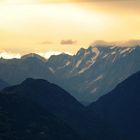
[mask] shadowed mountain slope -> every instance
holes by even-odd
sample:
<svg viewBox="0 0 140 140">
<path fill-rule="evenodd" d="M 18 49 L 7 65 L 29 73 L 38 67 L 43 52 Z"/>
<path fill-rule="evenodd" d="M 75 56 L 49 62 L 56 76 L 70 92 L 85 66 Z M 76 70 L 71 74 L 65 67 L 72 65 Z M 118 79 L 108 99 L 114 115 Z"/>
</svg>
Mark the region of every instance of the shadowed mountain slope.
<svg viewBox="0 0 140 140">
<path fill-rule="evenodd" d="M 37 103 L 30 98 L 30 95 L 25 94 L 22 92 L 16 92 L 14 87 L 6 89 L 0 93 L 0 139 L 3 140 L 80 140 L 79 136 L 65 123 L 58 118 L 50 113 L 45 109 L 44 109 Z"/>
<path fill-rule="evenodd" d="M 6 82 L 2 80 L 0 80 L 0 90 L 1 90 L 9 86 L 10 85 Z"/>
<path fill-rule="evenodd" d="M 61 88 L 54 84 L 52 84 L 44 80 L 40 79 L 33 79 L 29 78 L 23 82 L 19 85 L 7 88 L 3 90 L 3 93 L 7 93 L 11 95 L 13 94 L 20 95 L 26 97 L 37 104 L 41 107 L 53 114 L 62 120 L 67 124 L 79 135 L 85 140 L 94 140 L 92 139 L 99 140 L 106 140 L 106 139 L 110 140 L 115 139 L 113 140 L 118 140 L 115 131 L 113 131 L 111 127 L 102 121 L 95 113 L 91 112 L 90 112 L 73 97 L 67 92 Z"/>
<path fill-rule="evenodd" d="M 134 139 L 135 140 L 139 140 L 140 138 L 140 72 L 139 72 L 128 78 L 128 79 L 121 83 L 113 90 L 108 94 L 102 97 L 101 98 L 101 99 L 94 103 L 89 106 L 89 110 L 91 111 L 92 110 L 97 113 L 100 117 L 114 128 L 121 134 L 124 135 L 126 140 L 130 140 Z"/>
</svg>

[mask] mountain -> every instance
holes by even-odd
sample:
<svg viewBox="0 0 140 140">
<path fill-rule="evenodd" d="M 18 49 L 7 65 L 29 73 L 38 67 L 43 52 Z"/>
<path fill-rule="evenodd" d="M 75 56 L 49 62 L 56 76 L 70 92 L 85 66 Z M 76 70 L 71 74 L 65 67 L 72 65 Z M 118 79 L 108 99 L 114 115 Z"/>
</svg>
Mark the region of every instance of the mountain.
<svg viewBox="0 0 140 140">
<path fill-rule="evenodd" d="M 107 93 L 117 86 L 116 85 L 124 80 L 134 73 L 140 70 L 140 62 L 139 64 L 140 56 L 140 47 L 137 46 L 129 48 L 130 47 L 122 48 L 123 47 L 105 46 L 107 47 L 100 46 L 92 47 L 92 46 L 87 49 L 80 49 L 77 54 L 71 57 L 67 57 L 65 61 L 65 64 L 60 67 L 58 67 L 56 62 L 56 67 L 49 65 L 49 69 L 51 69 L 53 76 L 53 80 L 51 79 L 50 81 L 59 85 L 68 91 L 81 102 L 89 104 L 90 103 L 97 100 L 98 99 L 103 95 Z M 53 59 L 57 59 L 57 56 L 54 57 L 48 60 L 49 64 L 55 60 Z"/>
<path fill-rule="evenodd" d="M 2 79 L 3 79 L 12 85 L 18 84 L 25 80 L 25 79 L 29 77 L 36 78 L 46 78 L 47 80 L 47 75 L 51 74 L 47 68 L 46 67 L 46 60 L 39 56 L 39 55 L 34 54 L 24 55 L 21 59 L 5 59 L 1 58 L 0 61 L 0 75 Z"/>
<path fill-rule="evenodd" d="M 50 113 L 45 109 L 44 109 L 37 103 L 32 100 L 29 95 L 22 93 L 24 92 L 17 92 L 15 91 L 16 87 L 17 86 L 9 88 L 8 88 L 4 90 L 0 93 L 0 139 L 3 140 L 80 140 L 79 136 L 75 133 L 73 129 L 72 129 L 65 123 L 60 119 L 54 115 Z"/>
<path fill-rule="evenodd" d="M 40 105 L 40 106 L 56 116 L 64 121 L 77 130 L 78 128 L 78 131 L 81 131 L 81 126 L 76 127 L 78 122 L 78 125 L 81 125 L 80 119 L 79 118 L 82 114 L 84 110 L 85 109 L 83 105 L 80 104 L 77 100 L 64 90 L 56 85 L 52 84 L 45 80 L 40 79 L 36 79 L 28 78 L 20 84 L 15 86 L 4 89 L 3 92 L 6 92 L 19 94 L 19 93 L 24 95 L 25 96 L 26 96 L 36 103 Z"/>
<path fill-rule="evenodd" d="M 47 61 L 38 55 L 34 54 L 25 55 L 20 59 L 12 59 L 10 60 L 0 59 L 0 77 L 12 85 L 14 84 L 18 84 L 24 80 L 29 77 L 36 78 L 45 79 L 49 81 L 58 85 L 66 90 L 79 101 L 85 104 L 89 104 L 97 100 L 102 96 L 106 94 L 116 87 L 119 83 L 123 81 L 131 75 L 140 70 L 140 62 L 139 64 L 140 56 L 140 47 L 136 45 L 131 47 L 121 47 L 109 44 L 104 45 L 102 42 L 101 45 L 97 44 L 86 49 L 82 48 L 75 55 L 71 56 L 67 54 L 62 54 L 55 56 L 51 56 Z"/>
<path fill-rule="evenodd" d="M 96 102 L 92 104 L 88 107 L 89 109 L 95 112 L 105 121 L 109 124 L 115 129 L 122 135 L 124 136 L 123 140 L 130 140 L 134 139 L 135 140 L 139 140 L 140 138 L 140 72 L 137 72 L 137 73 L 133 75 L 120 84 L 113 90 L 108 94 L 102 97 Z"/>
<path fill-rule="evenodd" d="M 9 86 L 10 85 L 6 82 L 2 80 L 0 80 L 0 90 L 1 90 Z"/>
<path fill-rule="evenodd" d="M 13 98 L 12 101 L 15 102 L 14 100 L 19 101 L 18 97 L 14 96 L 15 95 L 21 96 L 21 100 L 24 100 L 26 97 L 28 100 L 24 102 L 27 104 L 25 108 L 28 108 L 28 103 L 27 101 L 35 103 L 45 110 L 46 110 L 52 114 L 59 118 L 67 124 L 81 137 L 85 140 L 94 140 L 92 139 L 99 140 L 106 140 L 106 139 L 110 140 L 115 139 L 113 140 L 118 140 L 117 137 L 118 136 L 116 132 L 108 125 L 99 118 L 94 112 L 90 112 L 73 97 L 67 92 L 61 88 L 54 84 L 53 84 L 41 79 L 36 79 L 28 78 L 23 82 L 19 85 L 10 87 L 7 88 L 2 91 L 3 95 L 5 93 L 12 96 L 13 94 Z M 35 109 L 36 111 L 36 106 L 30 105 L 29 103 L 29 107 L 32 106 L 34 112 Z M 8 103 L 4 101 L 3 101 L 6 105 Z M 14 106 L 19 108 L 17 104 Z M 9 107 L 11 103 L 9 101 Z M 37 115 L 37 119 L 40 113 Z M 17 112 L 20 110 L 16 111 Z M 29 113 L 24 113 L 27 114 Z"/>
<path fill-rule="evenodd" d="M 40 61 L 38 60 L 46 62 L 45 61 L 47 60 L 45 58 L 39 55 L 34 53 L 29 53 L 31 54 L 27 54 L 21 57 L 21 59 L 25 59 L 23 60 L 28 59 L 26 60 L 30 59 L 36 61 Z"/>
</svg>

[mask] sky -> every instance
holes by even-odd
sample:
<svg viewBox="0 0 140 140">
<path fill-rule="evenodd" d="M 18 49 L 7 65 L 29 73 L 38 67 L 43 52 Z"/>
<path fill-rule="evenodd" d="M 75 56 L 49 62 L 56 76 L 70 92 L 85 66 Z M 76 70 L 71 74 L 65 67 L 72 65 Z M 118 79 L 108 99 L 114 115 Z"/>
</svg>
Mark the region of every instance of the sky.
<svg viewBox="0 0 140 140">
<path fill-rule="evenodd" d="M 140 40 L 140 0 L 0 0 L 0 55 L 4 56 L 8 58 L 15 56 L 18 57 L 25 54 L 34 52 L 46 56 L 44 57 L 49 57 L 51 53 L 55 54 L 59 54 L 61 52 L 65 52 L 70 54 L 74 54 L 82 47 L 86 48 L 92 43 L 97 40 L 115 41 Z"/>
</svg>

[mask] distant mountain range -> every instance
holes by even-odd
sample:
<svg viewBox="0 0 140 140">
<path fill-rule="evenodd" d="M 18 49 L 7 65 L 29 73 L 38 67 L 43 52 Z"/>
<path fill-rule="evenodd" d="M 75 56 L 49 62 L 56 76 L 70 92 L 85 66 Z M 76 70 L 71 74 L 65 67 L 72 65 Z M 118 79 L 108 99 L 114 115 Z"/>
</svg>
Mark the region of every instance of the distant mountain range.
<svg viewBox="0 0 140 140">
<path fill-rule="evenodd" d="M 96 102 L 92 104 L 88 107 L 90 111 L 92 111 L 91 110 L 95 112 L 105 121 L 109 124 L 117 131 L 123 136 L 123 140 L 132 140 L 132 139 L 136 140 L 140 140 L 140 72 L 137 72 L 137 73 L 133 75 L 121 83 L 113 90 L 108 94 L 102 97 Z"/>
<path fill-rule="evenodd" d="M 138 47 L 129 48 L 111 47 L 105 47 L 99 46 L 97 47 L 90 47 L 87 49 L 80 49 L 76 55 L 71 57 L 69 56 L 63 55 L 57 56 L 53 56 L 49 59 L 47 63 L 50 70 L 53 74 L 55 78 L 51 81 L 56 83 L 67 90 L 68 91 L 81 102 L 90 103 L 97 100 L 98 98 L 112 90 L 116 85 L 124 80 L 129 76 L 134 73 L 140 70 L 140 62 L 139 64 L 140 56 L 140 48 Z"/>
<path fill-rule="evenodd" d="M 140 70 L 140 62 L 139 64 L 140 56 L 140 46 L 127 47 L 111 46 L 105 46 L 100 45 L 96 46 L 91 46 L 87 49 L 82 48 L 78 51 L 76 55 L 72 56 L 65 54 L 61 54 L 56 56 L 52 56 L 47 60 L 36 54 L 31 54 L 24 56 L 20 59 L 15 59 L 7 60 L 0 58 L 0 78 L 1 78 L 11 84 L 17 84 L 29 77 L 45 79 L 60 86 L 69 92 L 73 96 L 82 103 L 87 104 L 91 103 L 107 93 L 117 86 L 116 85 L 124 80 L 134 73 Z"/>
</svg>

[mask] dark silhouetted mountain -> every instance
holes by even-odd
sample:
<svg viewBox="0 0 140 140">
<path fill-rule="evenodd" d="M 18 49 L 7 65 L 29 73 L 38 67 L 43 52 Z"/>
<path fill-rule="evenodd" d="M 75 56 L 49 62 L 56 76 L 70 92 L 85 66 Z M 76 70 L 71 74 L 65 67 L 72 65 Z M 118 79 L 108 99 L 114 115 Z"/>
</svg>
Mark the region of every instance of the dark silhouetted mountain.
<svg viewBox="0 0 140 140">
<path fill-rule="evenodd" d="M 83 103 L 88 104 L 98 99 L 102 96 L 106 94 L 116 87 L 116 85 L 123 81 L 131 75 L 140 70 L 140 62 L 139 64 L 140 56 L 140 46 L 126 47 L 121 47 L 109 44 L 104 45 L 102 42 L 101 45 L 91 46 L 87 49 L 81 48 L 76 54 L 72 56 L 65 54 L 61 54 L 57 56 L 53 56 L 46 60 L 40 56 L 35 54 L 24 55 L 21 59 L 16 59 L 8 60 L 0 59 L 0 77 L 12 85 L 14 84 L 18 84 L 24 80 L 29 77 L 45 79 L 60 86 L 66 90 L 79 101 Z"/>
<path fill-rule="evenodd" d="M 42 108 L 39 104 L 34 101 L 29 93 L 26 94 L 20 90 L 20 92 L 18 92 L 20 87 L 15 86 L 10 88 L 6 89 L 0 93 L 0 140 L 80 140 L 79 136 L 65 123 L 57 117 L 48 112 L 47 110 Z"/>
<path fill-rule="evenodd" d="M 140 72 L 137 72 L 137 73 L 133 75 L 120 84 L 113 90 L 108 94 L 102 97 L 98 101 L 94 103 L 89 106 L 89 109 L 92 110 L 97 113 L 100 117 L 114 128 L 121 134 L 125 136 L 124 139 L 126 140 L 130 140 L 134 139 L 135 140 L 139 140 L 140 138 Z"/>
<path fill-rule="evenodd" d="M 9 86 L 10 85 L 6 82 L 2 80 L 0 80 L 0 90 L 1 90 Z"/>
<path fill-rule="evenodd" d="M 40 79 L 34 80 L 36 79 L 28 78 L 23 82 L 19 85 L 11 87 L 9 87 L 3 90 L 3 93 L 7 93 L 10 95 L 14 94 L 18 95 L 25 97 L 29 97 L 27 98 L 31 100 L 30 101 L 34 102 L 42 107 L 62 120 L 67 124 L 79 135 L 85 140 L 94 140 L 92 139 L 99 140 L 118 140 L 117 137 L 116 132 L 112 130 L 112 128 L 100 119 L 95 113 L 91 112 L 90 112 L 82 105 L 72 96 L 67 92 L 61 88 L 54 84 L 52 84 L 44 80 Z M 35 106 L 34 109 L 36 108 Z"/>
</svg>

